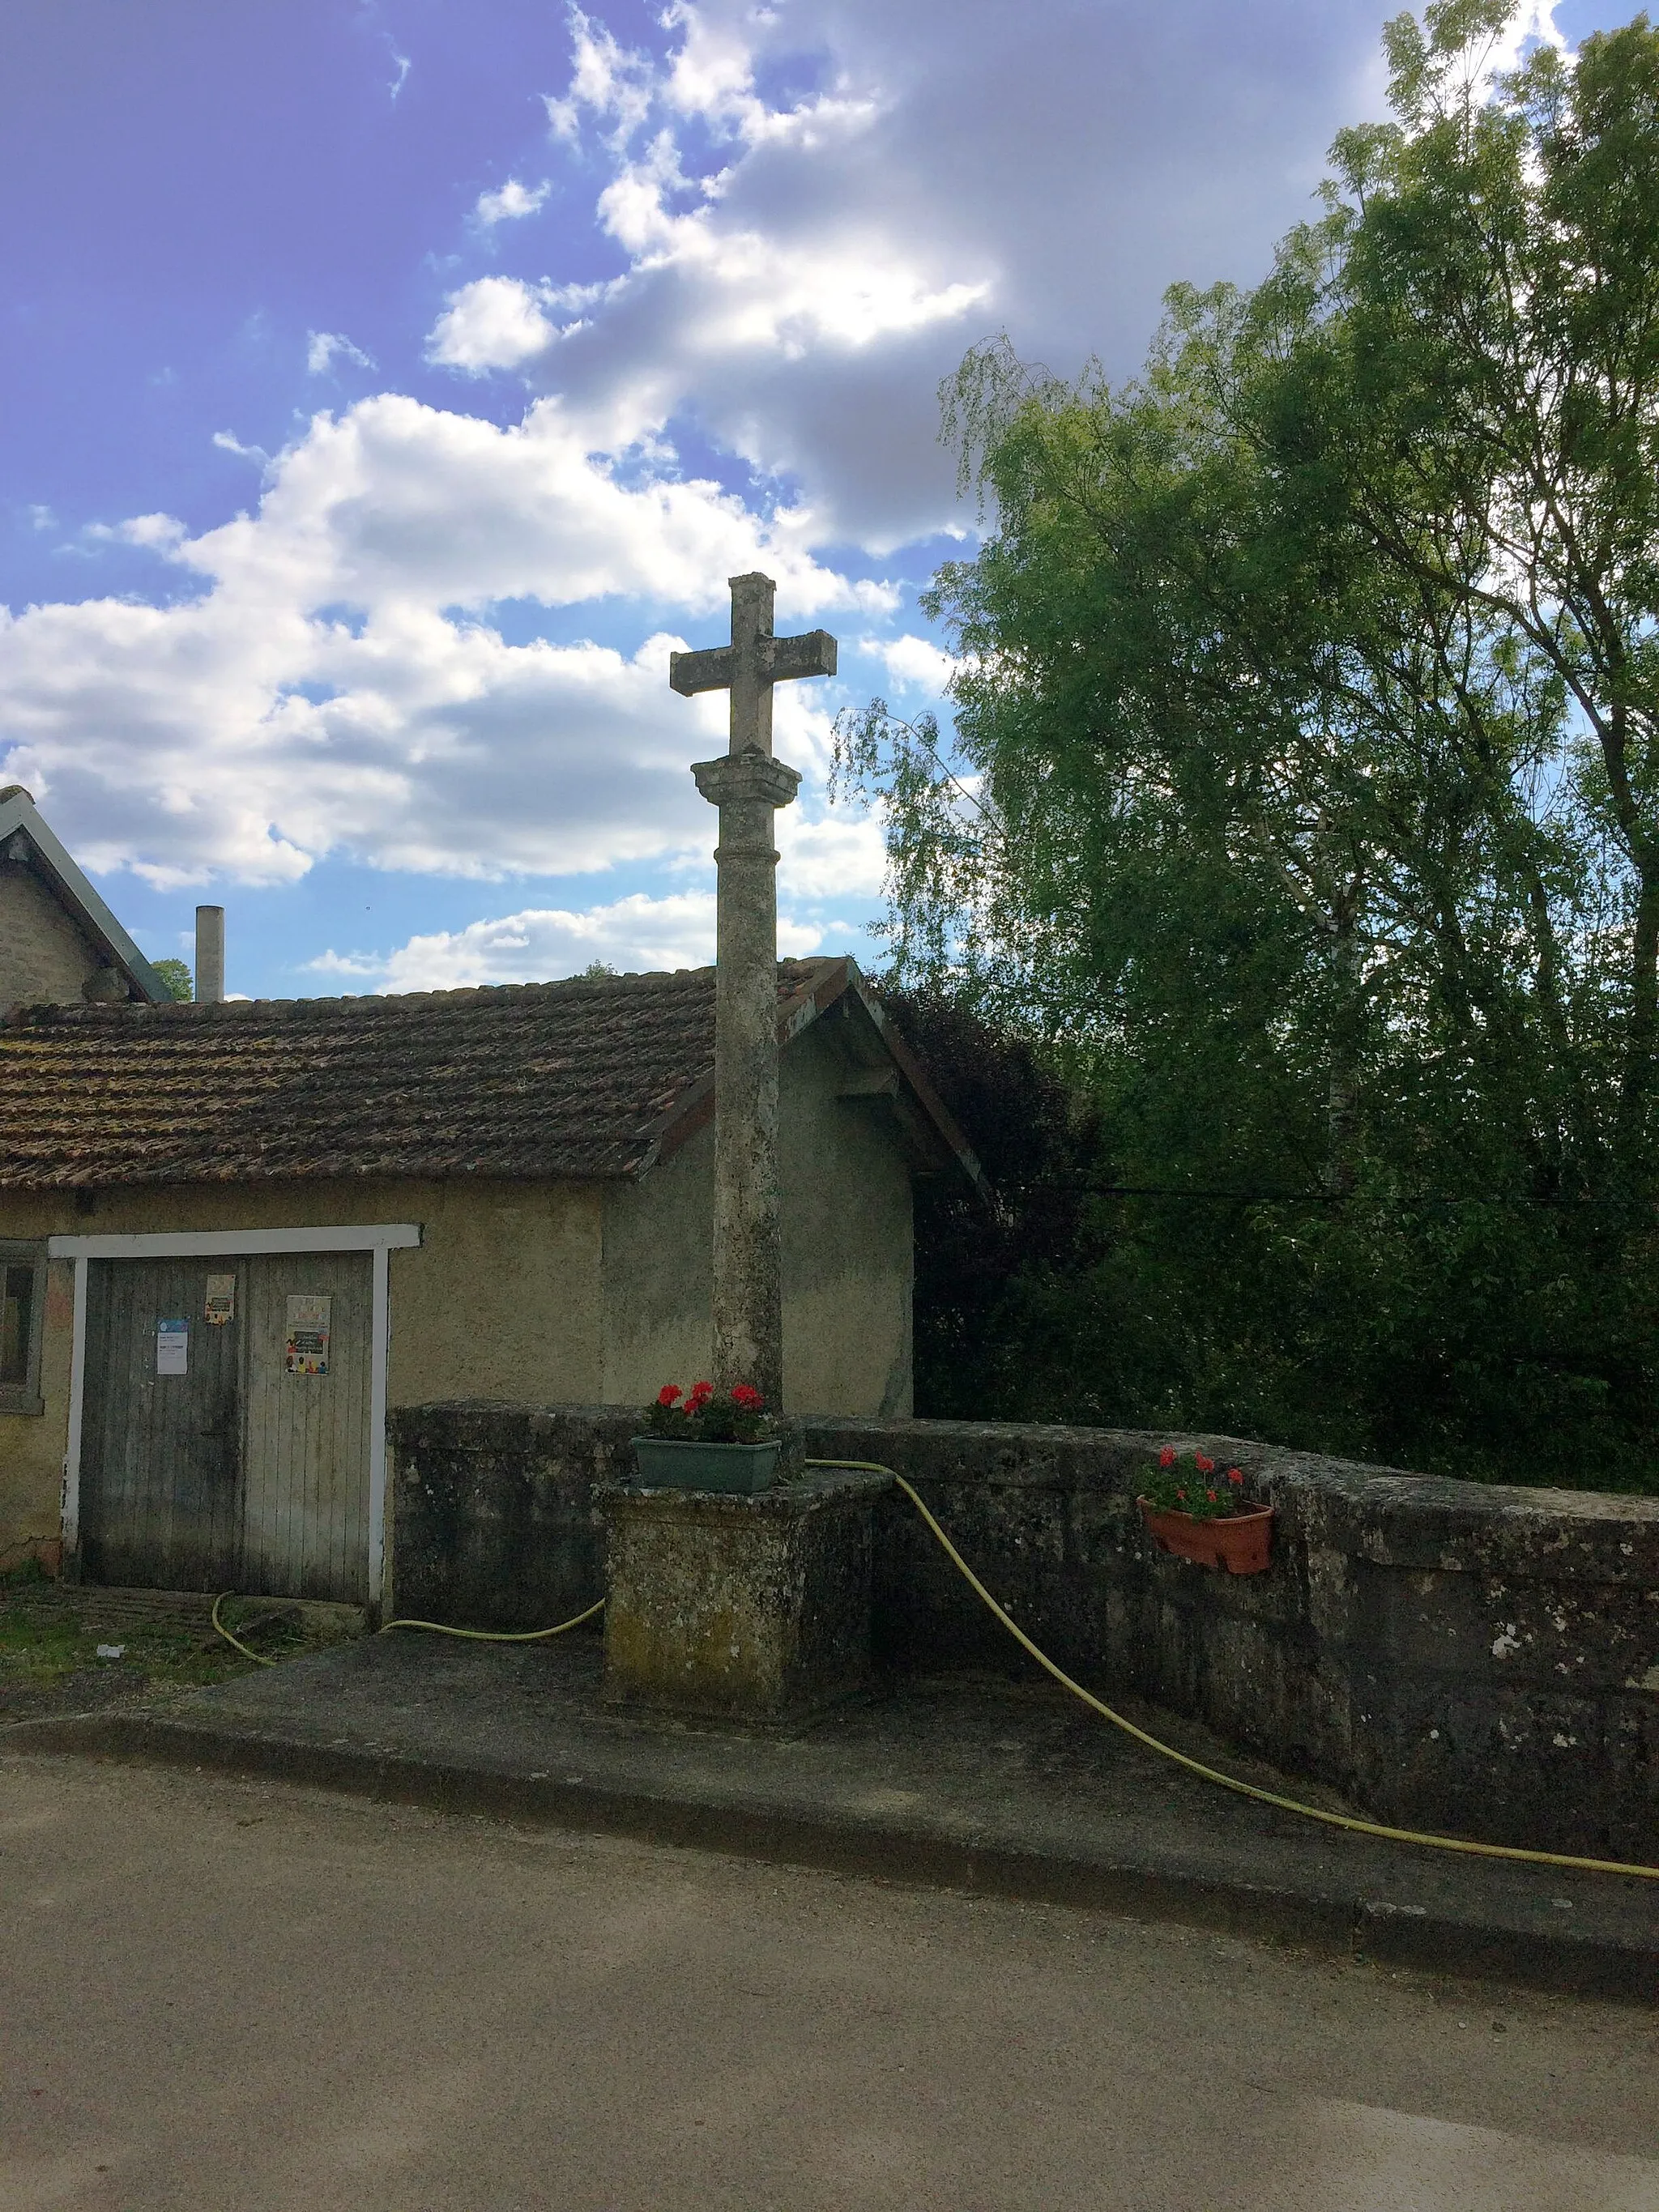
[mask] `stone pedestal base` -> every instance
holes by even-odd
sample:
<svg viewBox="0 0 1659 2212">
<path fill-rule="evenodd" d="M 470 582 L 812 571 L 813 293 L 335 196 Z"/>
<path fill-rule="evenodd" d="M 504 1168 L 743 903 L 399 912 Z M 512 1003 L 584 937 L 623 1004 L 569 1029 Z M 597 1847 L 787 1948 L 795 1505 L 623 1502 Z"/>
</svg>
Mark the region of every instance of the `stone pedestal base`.
<svg viewBox="0 0 1659 2212">
<path fill-rule="evenodd" d="M 795 1718 L 854 1692 L 870 1679 L 872 1505 L 889 1484 L 886 1476 L 824 1471 L 750 1497 L 611 1486 L 600 1494 L 608 1536 L 605 1697 L 702 1717 L 763 1722 Z"/>
</svg>

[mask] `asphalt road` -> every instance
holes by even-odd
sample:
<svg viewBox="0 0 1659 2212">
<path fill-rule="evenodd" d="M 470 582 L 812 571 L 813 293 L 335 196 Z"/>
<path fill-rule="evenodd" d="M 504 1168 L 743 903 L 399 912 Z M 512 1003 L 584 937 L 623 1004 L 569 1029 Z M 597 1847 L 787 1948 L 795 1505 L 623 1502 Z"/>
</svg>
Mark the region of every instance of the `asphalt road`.
<svg viewBox="0 0 1659 2212">
<path fill-rule="evenodd" d="M 0 1759 L 0 2209 L 138 2212 L 634 2212 L 634 2208 L 741 2208 L 741 2212 L 1659 2212 L 1659 2015 L 1481 1989 L 1078 1911 L 869 1885 L 835 1876 L 384 1807 L 277 1784 L 46 1759 Z"/>
</svg>

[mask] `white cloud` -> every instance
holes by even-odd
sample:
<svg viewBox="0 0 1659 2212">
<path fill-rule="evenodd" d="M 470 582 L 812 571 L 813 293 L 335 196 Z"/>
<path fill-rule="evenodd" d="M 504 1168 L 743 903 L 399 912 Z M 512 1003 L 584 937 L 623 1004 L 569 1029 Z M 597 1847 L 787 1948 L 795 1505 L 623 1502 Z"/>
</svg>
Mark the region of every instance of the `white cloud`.
<svg viewBox="0 0 1659 2212">
<path fill-rule="evenodd" d="M 862 899 L 873 902 L 880 893 L 885 875 L 885 850 L 879 823 L 869 815 L 811 812 L 793 805 L 776 816 L 780 899 L 787 902 Z"/>
<path fill-rule="evenodd" d="M 165 556 L 174 555 L 186 535 L 185 525 L 173 516 L 155 513 L 127 519 L 116 526 L 89 524 L 84 534 L 92 540 L 122 544 L 158 552 Z"/>
<path fill-rule="evenodd" d="M 908 689 L 921 690 L 936 697 L 943 697 L 956 665 L 952 658 L 927 639 L 907 634 L 891 641 L 869 637 L 860 641 L 862 649 L 883 661 L 894 682 Z"/>
<path fill-rule="evenodd" d="M 872 616 L 893 600 L 885 586 L 850 583 L 811 556 L 811 514 L 786 507 L 765 523 L 713 483 L 624 478 L 592 453 L 557 401 L 539 401 L 511 428 L 386 395 L 315 419 L 300 441 L 271 465 L 259 508 L 192 539 L 170 517 L 143 516 L 118 532 L 201 577 L 198 594 L 166 608 L 105 599 L 0 613 L 0 744 L 25 749 L 50 787 L 58 825 L 94 868 L 131 866 L 162 886 L 221 873 L 249 881 L 290 881 L 329 851 L 387 866 L 471 877 L 587 872 L 652 856 L 706 850 L 710 825 L 687 768 L 725 743 L 724 703 L 716 694 L 687 702 L 667 689 L 667 654 L 686 641 L 641 621 L 630 653 L 592 642 L 509 644 L 489 617 L 498 600 L 562 607 L 629 599 L 706 617 L 725 606 L 727 576 L 759 567 L 778 578 L 780 613 L 789 621 Z M 789 686 L 778 704 L 779 741 L 808 769 L 826 757 L 828 719 Z"/>
<path fill-rule="evenodd" d="M 432 362 L 477 374 L 494 368 L 513 368 L 544 350 L 560 333 L 542 309 L 543 292 L 517 279 L 490 276 L 471 283 L 453 294 L 428 339 L 427 356 Z"/>
<path fill-rule="evenodd" d="M 211 441 L 215 447 L 229 453 L 240 458 L 255 460 L 263 467 L 269 465 L 270 456 L 264 448 L 256 444 L 245 444 L 231 432 L 222 430 L 212 434 Z"/>
<path fill-rule="evenodd" d="M 373 369 L 376 365 L 373 358 L 343 333 L 313 331 L 308 335 L 307 364 L 307 373 L 313 375 L 328 374 L 336 357 L 343 359 L 362 368 Z"/>
<path fill-rule="evenodd" d="M 326 954 L 310 964 L 313 972 L 365 983 L 388 993 L 455 988 L 491 983 L 553 980 L 576 973 L 596 961 L 623 973 L 705 966 L 714 958 L 715 918 L 713 893 L 701 891 L 654 897 L 638 893 L 583 911 L 531 908 L 453 931 L 416 935 L 387 956 Z M 780 923 L 780 951 L 784 957 L 802 957 L 819 948 L 822 929 L 784 917 Z"/>
<path fill-rule="evenodd" d="M 472 211 L 475 222 L 487 229 L 501 222 L 526 217 L 537 212 L 548 199 L 551 184 L 545 180 L 532 191 L 511 178 L 501 188 L 481 193 Z"/>
<path fill-rule="evenodd" d="M 572 8 L 570 15 L 573 53 L 570 86 L 564 99 L 548 98 L 544 106 L 554 137 L 572 141 L 579 137 L 583 109 L 610 122 L 611 143 L 623 145 L 649 114 L 653 70 L 648 58 L 624 50 L 605 25 L 593 23 L 579 8 Z"/>
<path fill-rule="evenodd" d="M 1570 50 L 1568 40 L 1554 21 L 1558 0 L 1520 0 L 1504 33 L 1495 40 L 1486 77 L 1516 68 L 1531 46 L 1549 46 L 1565 56 Z"/>
<path fill-rule="evenodd" d="M 635 49 L 576 11 L 568 88 L 547 105 L 551 130 L 573 160 L 600 169 L 597 216 L 626 264 L 618 276 L 574 297 L 552 267 L 538 284 L 484 278 L 456 291 L 431 337 L 432 358 L 466 370 L 516 370 L 605 428 L 612 446 L 648 438 L 684 415 L 761 471 L 799 482 L 828 527 L 878 551 L 950 524 L 957 514 L 951 466 L 937 443 L 936 387 L 971 342 L 1006 325 L 1023 348 L 1068 371 L 1097 351 L 1115 375 L 1137 365 L 1170 281 L 1259 274 L 1273 236 L 1304 213 L 1333 128 L 1376 106 L 1376 13 L 1360 0 L 1267 0 L 1247 11 L 1225 0 L 1178 0 L 1153 10 L 1121 0 L 1045 0 L 1022 12 L 992 0 L 814 0 L 807 42 L 801 13 L 738 0 L 676 0 L 653 47 Z M 781 80 L 805 88 L 781 97 L 762 88 Z"/>
</svg>

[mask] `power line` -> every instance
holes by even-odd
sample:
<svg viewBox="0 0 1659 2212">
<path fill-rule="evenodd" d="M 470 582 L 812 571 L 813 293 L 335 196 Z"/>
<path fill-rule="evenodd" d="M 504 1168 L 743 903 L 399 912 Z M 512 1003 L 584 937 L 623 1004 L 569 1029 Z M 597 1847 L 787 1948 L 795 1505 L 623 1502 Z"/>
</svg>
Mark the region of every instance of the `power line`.
<svg viewBox="0 0 1659 2212">
<path fill-rule="evenodd" d="M 1626 1206 L 1634 1209 L 1647 1203 L 1632 1200 L 1502 1194 L 1451 1195 L 1413 1194 L 1372 1197 L 1359 1193 L 1230 1191 L 1164 1186 L 1112 1184 L 1093 1186 L 1094 1194 L 1104 1197 L 1145 1197 L 1221 1205 L 1368 1206 L 1407 1212 L 1414 1207 L 1480 1206 L 1511 1209 L 1608 1210 Z"/>
</svg>

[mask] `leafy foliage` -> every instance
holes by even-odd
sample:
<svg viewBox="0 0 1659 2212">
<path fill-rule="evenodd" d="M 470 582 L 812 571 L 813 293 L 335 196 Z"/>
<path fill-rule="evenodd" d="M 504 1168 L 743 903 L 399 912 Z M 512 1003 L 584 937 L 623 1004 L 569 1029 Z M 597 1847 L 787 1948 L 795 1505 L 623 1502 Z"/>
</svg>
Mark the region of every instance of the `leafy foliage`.
<svg viewBox="0 0 1659 2212">
<path fill-rule="evenodd" d="M 975 1151 L 998 1198 L 992 1217 L 954 1176 L 917 1187 L 914 1371 L 919 1409 L 965 1418 L 994 1409 L 1038 1419 L 1049 1397 L 1075 1401 L 1066 1375 L 1075 1349 L 1068 1332 L 1047 1329 L 1041 1313 L 1052 1285 L 1070 1284 L 1100 1255 L 1089 1212 L 1091 1188 L 1103 1175 L 1103 1143 L 1097 1116 L 1044 1062 L 1031 1042 L 1000 1033 L 964 999 L 932 988 L 912 994 L 888 989 L 883 1001 L 924 1060 L 933 1083 Z"/>
<path fill-rule="evenodd" d="M 945 393 L 947 428 L 996 525 L 976 559 L 941 569 L 930 601 L 958 647 L 954 739 L 873 705 L 838 730 L 840 778 L 886 806 L 894 982 L 935 1025 L 973 1022 L 1010 1040 L 1021 1086 L 1062 1078 L 1081 1104 L 1033 1123 L 1035 1213 L 1016 1194 L 978 1272 L 960 1268 L 961 1224 L 932 1224 L 919 1284 L 919 1395 L 934 1410 L 988 1373 L 1011 1413 L 1034 1377 L 1073 1419 L 1184 1420 L 1425 1466 L 1525 1480 L 1645 1482 L 1658 1465 L 1652 1292 L 1659 1003 L 1659 36 L 1644 20 L 1492 78 L 1504 0 L 1446 0 L 1387 29 L 1395 120 L 1339 137 L 1322 219 L 1291 234 L 1257 290 L 1176 289 L 1144 376 L 1122 390 L 1026 372 L 1004 342 L 972 353 Z M 977 1101 L 943 1086 L 976 1142 Z"/>
<path fill-rule="evenodd" d="M 194 981 L 190 967 L 182 959 L 166 957 L 149 963 L 153 971 L 167 988 L 174 1001 L 191 1002 L 194 997 Z"/>
</svg>

